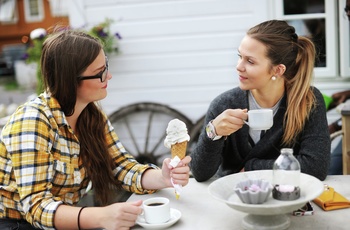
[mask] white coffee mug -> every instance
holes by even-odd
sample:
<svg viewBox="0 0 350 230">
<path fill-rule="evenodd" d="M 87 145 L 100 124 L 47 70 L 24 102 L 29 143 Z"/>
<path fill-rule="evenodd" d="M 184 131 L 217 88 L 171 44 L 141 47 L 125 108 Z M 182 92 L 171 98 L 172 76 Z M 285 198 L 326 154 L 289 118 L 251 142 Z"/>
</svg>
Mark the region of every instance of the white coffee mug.
<svg viewBox="0 0 350 230">
<path fill-rule="evenodd" d="M 258 109 L 256 110 L 249 110 L 248 113 L 248 122 L 246 121 L 244 121 L 251 129 L 256 130 L 267 130 L 271 128 L 273 124 L 273 110 L 271 109 Z"/>
<path fill-rule="evenodd" d="M 158 224 L 167 222 L 170 218 L 170 200 L 164 197 L 153 197 L 155 198 L 150 198 L 144 201 L 143 202 L 143 214 L 146 222 L 150 224 Z"/>
</svg>

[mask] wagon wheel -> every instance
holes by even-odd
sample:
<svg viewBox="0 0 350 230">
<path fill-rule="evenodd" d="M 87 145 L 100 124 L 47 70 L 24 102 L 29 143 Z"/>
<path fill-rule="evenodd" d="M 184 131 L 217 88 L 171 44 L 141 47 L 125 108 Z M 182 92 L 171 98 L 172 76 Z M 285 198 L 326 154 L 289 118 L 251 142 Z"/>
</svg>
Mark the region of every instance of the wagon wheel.
<svg viewBox="0 0 350 230">
<path fill-rule="evenodd" d="M 128 152 L 134 156 L 137 161 L 144 164 L 147 163 L 152 163 L 161 166 L 164 159 L 170 156 L 170 150 L 164 146 L 164 140 L 166 136 L 166 129 L 169 121 L 175 118 L 182 120 L 187 126 L 188 130 L 191 130 L 192 126 L 192 122 L 183 114 L 165 105 L 153 103 L 137 103 L 122 108 L 110 115 L 109 118 L 121 142 Z"/>
</svg>

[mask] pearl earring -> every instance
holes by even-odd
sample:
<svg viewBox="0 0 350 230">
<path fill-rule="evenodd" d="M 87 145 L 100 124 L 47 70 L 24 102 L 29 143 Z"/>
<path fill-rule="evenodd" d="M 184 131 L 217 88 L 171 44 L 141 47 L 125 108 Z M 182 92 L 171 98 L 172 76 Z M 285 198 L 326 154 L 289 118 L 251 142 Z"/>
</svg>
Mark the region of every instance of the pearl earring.
<svg viewBox="0 0 350 230">
<path fill-rule="evenodd" d="M 272 76 L 271 80 L 272 79 L 274 81 L 277 79 L 276 76 Z"/>
</svg>

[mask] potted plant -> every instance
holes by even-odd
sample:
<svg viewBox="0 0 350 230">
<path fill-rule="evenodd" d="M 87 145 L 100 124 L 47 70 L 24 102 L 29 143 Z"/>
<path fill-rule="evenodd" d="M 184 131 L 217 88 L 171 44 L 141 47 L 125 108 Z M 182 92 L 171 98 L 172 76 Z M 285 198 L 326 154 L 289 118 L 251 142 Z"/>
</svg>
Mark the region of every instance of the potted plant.
<svg viewBox="0 0 350 230">
<path fill-rule="evenodd" d="M 42 50 L 42 46 L 48 34 L 46 30 L 42 28 L 37 28 L 30 33 L 30 38 L 32 41 L 31 45 L 28 47 L 25 56 L 26 63 L 29 64 L 34 63 L 36 71 L 36 93 L 39 94 L 43 91 L 43 87 L 41 74 L 40 63 L 40 59 Z M 106 19 L 105 21 L 94 26 L 90 30 L 86 31 L 91 35 L 100 39 L 103 45 L 104 45 L 104 49 L 106 53 L 118 52 L 117 41 L 122 37 L 117 33 L 112 35 L 110 31 L 110 26 L 113 21 L 110 19 Z"/>
</svg>

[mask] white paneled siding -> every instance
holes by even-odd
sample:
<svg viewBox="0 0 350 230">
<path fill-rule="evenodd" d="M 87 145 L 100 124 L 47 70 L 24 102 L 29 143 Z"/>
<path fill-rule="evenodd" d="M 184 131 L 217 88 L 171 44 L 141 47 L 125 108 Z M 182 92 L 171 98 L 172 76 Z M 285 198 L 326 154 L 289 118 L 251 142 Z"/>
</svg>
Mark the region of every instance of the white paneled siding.
<svg viewBox="0 0 350 230">
<path fill-rule="evenodd" d="M 270 18 L 269 13 L 272 9 L 271 0 L 160 0 L 86 0 L 70 1 L 70 20 L 72 27 L 91 26 L 110 18 L 116 20 L 111 28 L 113 32 L 119 32 L 123 39 L 119 43 L 120 51 L 119 55 L 109 55 L 110 70 L 114 78 L 109 82 L 107 98 L 102 101 L 103 107 L 109 114 L 127 105 L 140 102 L 154 102 L 168 105 L 184 114 L 194 122 L 204 115 L 211 100 L 220 93 L 237 85 L 238 83 L 235 67 L 237 60 L 237 48 L 247 29 L 260 22 Z"/>
</svg>

